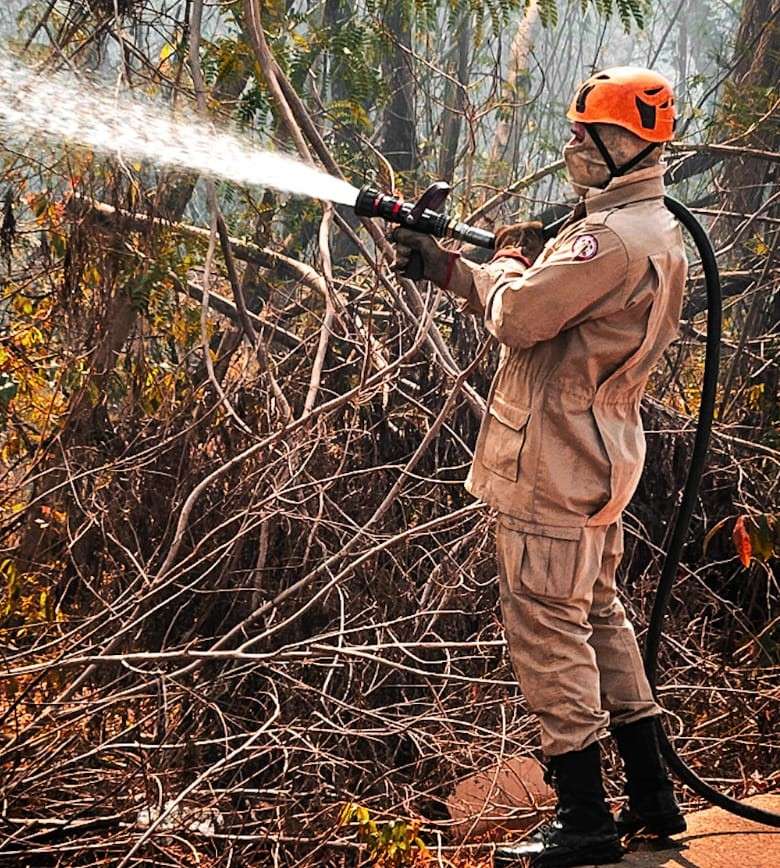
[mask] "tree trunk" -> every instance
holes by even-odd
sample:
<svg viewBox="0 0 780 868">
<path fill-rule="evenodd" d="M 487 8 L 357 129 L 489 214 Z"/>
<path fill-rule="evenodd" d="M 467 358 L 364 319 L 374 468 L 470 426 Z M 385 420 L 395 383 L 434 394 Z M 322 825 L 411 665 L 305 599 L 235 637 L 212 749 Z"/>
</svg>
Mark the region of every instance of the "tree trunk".
<svg viewBox="0 0 780 868">
<path fill-rule="evenodd" d="M 325 70 L 326 74 L 323 83 L 323 93 L 330 92 L 330 101 L 339 101 L 349 99 L 351 95 L 348 90 L 344 73 L 344 61 L 337 51 L 327 54 Z M 351 6 L 343 0 L 326 0 L 323 11 L 323 26 L 329 31 L 334 33 L 346 26 L 351 14 Z M 349 137 L 345 130 L 337 127 L 334 131 L 334 137 L 337 143 L 344 143 Z"/>
<path fill-rule="evenodd" d="M 780 123 L 776 112 L 760 124 L 755 123 L 770 111 L 773 102 L 777 99 L 778 61 L 780 57 L 780 0 L 745 0 L 736 42 L 736 64 L 726 91 L 724 106 L 727 121 L 737 133 L 748 132 L 739 139 L 739 144 L 775 152 L 780 144 Z M 728 165 L 728 174 L 722 178 L 724 188 L 730 191 L 724 204 L 724 209 L 743 213 L 753 213 L 765 199 L 771 189 L 770 176 L 776 170 L 771 162 L 753 158 L 743 158 Z"/>
<path fill-rule="evenodd" d="M 778 303 L 776 290 L 772 291 L 772 261 L 778 252 L 777 233 L 772 231 L 772 224 L 754 223 L 750 230 L 742 235 L 732 255 L 755 275 L 754 294 L 740 302 L 730 316 L 740 332 L 738 349 L 728 360 L 718 418 L 726 422 L 736 410 L 745 421 L 756 425 L 758 431 L 771 427 L 776 421 L 777 403 L 776 399 L 777 375 L 773 365 L 763 365 L 762 370 L 751 376 L 748 370 L 755 364 L 746 357 L 745 348 L 753 340 L 770 337 L 776 332 Z M 735 66 L 725 90 L 723 115 L 728 135 L 735 137 L 735 144 L 776 153 L 780 145 L 780 125 L 776 105 L 778 94 L 777 60 L 780 55 L 780 0 L 744 0 L 736 43 Z M 721 186 L 726 192 L 722 200 L 724 210 L 753 215 L 777 190 L 777 163 L 758 158 L 741 157 L 726 164 L 727 170 L 721 176 Z M 749 387 L 763 387 L 760 413 L 746 414 L 741 397 Z M 731 241 L 731 232 L 725 226 L 719 235 L 724 242 Z M 780 212 L 776 205 L 761 213 L 770 217 Z"/>
<path fill-rule="evenodd" d="M 396 172 L 410 172 L 416 164 L 416 134 L 414 104 L 414 79 L 412 67 L 411 46 L 411 23 L 401 0 L 391 0 L 385 18 L 388 31 L 397 39 L 388 58 L 384 63 L 384 73 L 391 90 L 391 99 L 385 110 L 383 121 L 383 153 Z"/>
<path fill-rule="evenodd" d="M 472 34 L 470 10 L 466 10 L 461 16 L 453 36 L 456 41 L 457 58 L 448 65 L 447 72 L 457 79 L 457 83 L 451 80 L 446 81 L 444 99 L 445 106 L 442 113 L 442 128 L 438 175 L 449 181 L 453 179 L 463 123 L 463 113 L 466 106 L 466 96 L 465 91 L 469 78 L 469 62 Z"/>
<path fill-rule="evenodd" d="M 681 10 L 678 22 L 677 43 L 677 71 L 676 96 L 678 105 L 681 103 L 687 103 L 687 95 L 688 91 L 687 84 L 689 65 L 689 48 L 688 15 L 687 10 L 683 7 Z"/>
<path fill-rule="evenodd" d="M 505 101 L 511 104 L 511 108 L 506 108 L 499 119 L 491 151 L 490 165 L 495 166 L 506 160 L 514 162 L 518 153 L 519 137 L 519 123 L 517 103 L 523 77 L 527 74 L 529 57 L 533 44 L 533 38 L 536 25 L 539 19 L 539 12 L 536 0 L 530 0 L 518 25 L 511 44 L 506 74 L 504 79 L 503 96 Z"/>
</svg>

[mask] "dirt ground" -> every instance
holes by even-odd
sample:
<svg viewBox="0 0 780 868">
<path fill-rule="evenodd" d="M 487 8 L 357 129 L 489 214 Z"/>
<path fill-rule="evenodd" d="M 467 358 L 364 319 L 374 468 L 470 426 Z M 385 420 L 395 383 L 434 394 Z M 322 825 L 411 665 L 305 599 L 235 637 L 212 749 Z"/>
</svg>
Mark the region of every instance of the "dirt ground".
<svg viewBox="0 0 780 868">
<path fill-rule="evenodd" d="M 684 835 L 676 836 L 674 842 L 678 847 L 654 850 L 649 842 L 637 842 L 638 850 L 627 854 L 620 864 L 629 868 L 780 868 L 780 830 L 757 824 L 729 814 L 717 808 L 712 808 L 687 815 L 688 829 Z M 780 794 L 770 794 L 747 799 L 749 804 L 780 813 Z"/>
</svg>

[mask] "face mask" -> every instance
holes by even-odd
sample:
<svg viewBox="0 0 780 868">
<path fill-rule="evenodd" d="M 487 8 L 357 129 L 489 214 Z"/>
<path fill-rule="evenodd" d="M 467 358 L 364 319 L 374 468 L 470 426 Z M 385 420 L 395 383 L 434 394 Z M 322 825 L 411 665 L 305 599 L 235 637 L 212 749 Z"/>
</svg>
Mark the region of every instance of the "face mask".
<svg viewBox="0 0 780 868">
<path fill-rule="evenodd" d="M 581 142 L 567 143 L 563 149 L 563 155 L 569 180 L 577 195 L 582 196 L 588 187 L 603 187 L 608 181 L 610 176 L 607 167 L 592 141 L 587 139 Z"/>
</svg>

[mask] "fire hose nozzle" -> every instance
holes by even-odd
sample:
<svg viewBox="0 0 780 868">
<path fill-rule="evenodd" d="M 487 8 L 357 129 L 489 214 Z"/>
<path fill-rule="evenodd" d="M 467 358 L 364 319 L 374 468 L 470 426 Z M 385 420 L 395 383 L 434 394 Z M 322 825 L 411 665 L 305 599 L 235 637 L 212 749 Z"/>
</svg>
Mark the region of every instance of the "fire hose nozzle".
<svg viewBox="0 0 780 868">
<path fill-rule="evenodd" d="M 364 186 L 359 193 L 354 208 L 357 215 L 372 218 L 381 218 L 420 233 L 440 238 L 454 238 L 483 248 L 495 249 L 495 234 L 458 221 L 439 210 L 443 205 L 450 191 L 450 186 L 443 180 L 430 185 L 416 203 L 405 202 L 401 197 L 384 193 L 369 185 Z M 422 260 L 416 250 L 404 275 L 416 280 L 422 278 Z"/>
</svg>

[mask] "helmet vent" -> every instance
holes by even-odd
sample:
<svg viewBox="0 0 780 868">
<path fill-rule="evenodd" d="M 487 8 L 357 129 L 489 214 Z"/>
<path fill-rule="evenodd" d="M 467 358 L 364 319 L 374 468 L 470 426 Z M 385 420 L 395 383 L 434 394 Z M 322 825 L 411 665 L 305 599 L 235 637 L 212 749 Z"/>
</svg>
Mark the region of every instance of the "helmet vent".
<svg viewBox="0 0 780 868">
<path fill-rule="evenodd" d="M 603 74 L 596 75 L 594 78 L 597 80 L 609 80 L 610 76 L 607 74 L 601 73 Z"/>
<path fill-rule="evenodd" d="M 635 100 L 637 108 L 639 112 L 641 124 L 644 129 L 654 130 L 656 125 L 656 107 L 644 102 L 637 96 Z"/>
<path fill-rule="evenodd" d="M 662 85 L 658 87 L 644 90 L 644 93 L 651 96 L 657 94 L 663 90 L 663 89 Z"/>
<path fill-rule="evenodd" d="M 576 111 L 581 114 L 585 112 L 587 97 L 595 87 L 595 85 L 584 85 L 579 91 L 576 102 Z"/>
</svg>

